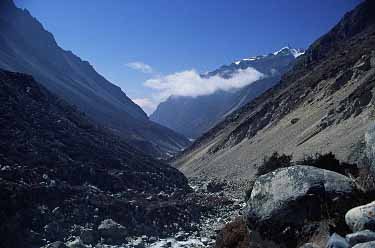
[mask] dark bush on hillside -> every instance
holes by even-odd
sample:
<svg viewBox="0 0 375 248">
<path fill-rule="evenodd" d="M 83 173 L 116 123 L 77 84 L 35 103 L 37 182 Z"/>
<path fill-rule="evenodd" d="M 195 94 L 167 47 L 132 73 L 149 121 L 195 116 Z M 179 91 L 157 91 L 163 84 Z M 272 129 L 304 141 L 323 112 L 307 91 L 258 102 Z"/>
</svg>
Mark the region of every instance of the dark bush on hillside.
<svg viewBox="0 0 375 248">
<path fill-rule="evenodd" d="M 321 154 L 317 153 L 313 156 L 306 156 L 303 161 L 300 162 L 300 164 L 311 166 L 336 172 L 345 175 L 351 175 L 355 177 L 359 176 L 358 175 L 358 168 L 356 164 L 352 164 L 344 162 L 340 162 L 331 151 L 330 153 Z"/>
<path fill-rule="evenodd" d="M 287 167 L 292 166 L 292 155 L 284 155 L 286 154 L 279 155 L 279 153 L 278 152 L 274 152 L 270 157 L 265 157 L 263 163 L 258 169 L 257 176 L 260 176 L 266 174 L 275 170 L 279 168 L 283 168 Z"/>
</svg>

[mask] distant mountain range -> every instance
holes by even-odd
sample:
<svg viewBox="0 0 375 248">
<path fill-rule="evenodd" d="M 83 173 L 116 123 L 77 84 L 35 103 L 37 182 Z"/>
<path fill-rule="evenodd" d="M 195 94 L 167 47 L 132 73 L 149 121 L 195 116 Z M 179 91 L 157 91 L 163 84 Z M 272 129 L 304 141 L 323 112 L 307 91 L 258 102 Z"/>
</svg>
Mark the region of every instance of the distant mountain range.
<svg viewBox="0 0 375 248">
<path fill-rule="evenodd" d="M 374 112 L 375 98 L 375 1 L 364 1 L 355 9 L 345 15 L 339 23 L 326 34 L 312 44 L 302 56 L 298 57 L 293 68 L 282 76 L 280 83 L 229 115 L 221 122 L 211 129 L 198 139 L 175 161 L 175 165 L 181 169 L 186 175 L 211 175 L 217 177 L 248 180 L 254 176 L 258 166 L 262 163 L 265 156 L 269 156 L 276 151 L 280 153 L 292 154 L 295 160 L 301 159 L 306 155 L 319 153 L 334 152 L 339 159 L 346 161 L 358 162 L 363 151 L 365 131 L 375 122 Z"/>
<path fill-rule="evenodd" d="M 264 74 L 263 78 L 239 89 L 228 91 L 219 90 L 209 95 L 195 97 L 177 96 L 172 96 L 158 106 L 155 112 L 151 114 L 150 119 L 190 138 L 194 139 L 198 137 L 222 120 L 228 115 L 278 83 L 281 77 L 287 70 L 291 68 L 296 58 L 303 54 L 303 50 L 296 49 L 288 47 L 285 47 L 280 50 L 270 54 L 247 58 L 223 66 L 218 69 L 200 76 L 206 78 L 217 76 L 227 79 L 231 78 L 241 70 L 252 68 Z"/>
<path fill-rule="evenodd" d="M 12 0 L 1 0 L 0 5 L 0 68 L 12 71 L 26 73 L 31 75 L 53 93 L 70 103 L 75 105 L 90 118 L 104 126 L 109 128 L 115 133 L 123 137 L 132 145 L 154 156 L 164 156 L 168 153 L 175 153 L 189 145 L 189 140 L 171 130 L 149 120 L 146 114 L 123 93 L 120 88 L 112 84 L 99 74 L 95 70 L 87 61 L 83 61 L 76 55 L 59 47 L 52 34 L 45 30 L 41 24 L 27 11 L 16 8 Z"/>
</svg>

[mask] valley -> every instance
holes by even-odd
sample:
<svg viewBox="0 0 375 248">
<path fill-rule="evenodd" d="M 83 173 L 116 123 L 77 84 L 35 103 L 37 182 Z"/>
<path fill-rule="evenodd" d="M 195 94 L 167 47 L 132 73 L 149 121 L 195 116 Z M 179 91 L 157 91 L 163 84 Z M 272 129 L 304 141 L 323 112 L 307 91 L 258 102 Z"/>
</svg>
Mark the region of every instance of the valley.
<svg viewBox="0 0 375 248">
<path fill-rule="evenodd" d="M 338 23 L 304 50 L 287 46 L 277 51 L 233 61 L 208 72 L 198 74 L 197 82 L 209 84 L 208 90 L 195 94 L 171 94 L 159 99 L 154 112 L 149 116 L 119 87 L 97 72 L 93 65 L 59 46 L 53 35 L 28 10 L 17 7 L 13 0 L 2 0 L 0 4 L 0 216 L 1 247 L 54 248 L 212 248 L 367 248 L 375 246 L 375 125 L 375 1 L 364 0 L 340 19 Z M 164 75 L 149 65 L 135 61 L 133 67 L 149 77 L 145 84 L 153 82 L 162 94 L 170 90 L 166 77 L 184 83 L 179 77 L 185 73 Z M 188 93 L 196 86 L 191 81 L 181 86 Z M 218 87 L 215 79 L 229 85 Z"/>
</svg>

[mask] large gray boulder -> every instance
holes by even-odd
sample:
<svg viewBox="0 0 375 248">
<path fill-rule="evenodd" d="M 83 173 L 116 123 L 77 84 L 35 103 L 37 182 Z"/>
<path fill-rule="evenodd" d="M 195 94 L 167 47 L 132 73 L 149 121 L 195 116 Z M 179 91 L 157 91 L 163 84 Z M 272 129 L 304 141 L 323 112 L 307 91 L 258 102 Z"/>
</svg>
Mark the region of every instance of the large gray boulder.
<svg viewBox="0 0 375 248">
<path fill-rule="evenodd" d="M 364 230 L 357 232 L 346 235 L 346 239 L 351 246 L 353 246 L 357 244 L 362 243 L 373 241 L 375 241 L 375 232 L 368 230 Z"/>
<path fill-rule="evenodd" d="M 353 232 L 356 232 L 367 229 L 375 231 L 375 201 L 365 205 L 359 206 L 352 209 L 347 212 L 345 216 L 345 221 L 346 223 Z"/>
<path fill-rule="evenodd" d="M 282 168 L 259 177 L 256 181 L 250 197 L 247 203 L 247 209 L 246 214 L 248 226 L 250 229 L 258 231 L 265 236 L 277 240 L 280 238 L 286 239 L 285 235 L 288 234 L 292 237 L 309 221 L 317 221 L 326 218 L 328 214 L 332 218 L 342 219 L 347 210 L 358 204 L 356 199 L 361 195 L 353 180 L 343 175 L 330 171 L 308 166 L 297 165 L 292 167 Z"/>
<path fill-rule="evenodd" d="M 107 219 L 102 221 L 98 228 L 99 235 L 105 239 L 107 243 L 112 244 L 120 244 L 125 241 L 125 240 L 127 233 L 127 229 L 123 226 L 122 225 L 117 223 L 111 219 Z"/>
</svg>

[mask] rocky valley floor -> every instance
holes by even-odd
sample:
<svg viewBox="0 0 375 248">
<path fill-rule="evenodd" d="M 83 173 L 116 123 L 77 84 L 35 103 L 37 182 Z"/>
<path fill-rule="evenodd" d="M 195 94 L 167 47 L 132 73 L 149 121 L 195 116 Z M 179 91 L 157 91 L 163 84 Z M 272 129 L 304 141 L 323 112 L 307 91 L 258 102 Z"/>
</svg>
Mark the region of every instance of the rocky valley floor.
<svg viewBox="0 0 375 248">
<path fill-rule="evenodd" d="M 170 247 L 174 248 L 193 247 L 201 248 L 208 247 L 214 247 L 217 234 L 222 230 L 225 225 L 229 223 L 242 214 L 245 204 L 243 192 L 244 184 L 237 184 L 232 182 L 215 179 L 201 178 L 191 178 L 188 182 L 193 191 L 185 196 L 186 202 L 181 204 L 183 207 L 185 203 L 186 210 L 192 209 L 188 206 L 195 205 L 198 206 L 193 211 L 200 209 L 201 213 L 194 213 L 201 215 L 195 220 L 180 226 L 180 223 L 174 223 L 177 227 L 177 231 L 166 233 L 160 236 L 156 235 L 135 235 L 127 237 L 122 243 L 114 244 L 108 244 L 108 240 L 97 238 L 97 244 L 93 245 L 91 236 L 96 237 L 100 236 L 100 225 L 96 231 L 91 228 L 75 226 L 75 232 L 73 231 L 61 241 L 48 244 L 44 247 L 61 247 L 55 245 L 65 245 L 72 248 L 78 247 L 82 248 L 89 247 L 100 247 L 113 248 L 130 247 L 139 248 L 146 247 L 157 248 Z M 120 225 L 114 222 L 107 221 L 107 223 L 101 223 L 102 226 L 106 225 L 111 226 L 112 236 L 121 229 Z"/>
</svg>

